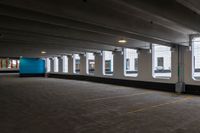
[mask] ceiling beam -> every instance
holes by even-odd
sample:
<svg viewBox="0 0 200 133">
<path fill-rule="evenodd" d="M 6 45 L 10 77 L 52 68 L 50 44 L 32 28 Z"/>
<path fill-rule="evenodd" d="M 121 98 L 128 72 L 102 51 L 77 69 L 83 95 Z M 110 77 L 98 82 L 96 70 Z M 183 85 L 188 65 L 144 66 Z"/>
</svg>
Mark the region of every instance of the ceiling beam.
<svg viewBox="0 0 200 133">
<path fill-rule="evenodd" d="M 34 42 L 34 40 L 46 40 L 48 41 L 54 39 L 60 40 L 60 41 L 68 39 L 69 40 L 74 40 L 83 41 L 83 44 L 81 45 L 85 45 L 85 42 L 90 42 L 98 44 L 97 48 L 98 47 L 101 48 L 101 45 L 105 45 L 112 46 L 121 47 L 122 45 L 117 42 L 121 38 L 119 38 L 111 36 L 100 35 L 93 33 L 84 32 L 66 29 L 61 28 L 61 29 L 58 27 L 47 27 L 44 25 L 39 24 L 41 25 L 36 26 L 33 24 L 28 24 L 33 26 L 27 26 L 26 27 L 27 23 L 23 24 L 20 24 L 23 26 L 19 26 L 19 24 L 15 23 L 17 25 L 8 25 L 6 26 L 0 22 L 0 34 L 1 32 L 2 36 L 1 38 L 6 38 L 4 37 L 10 36 L 10 39 L 12 39 L 11 36 L 15 37 L 16 36 L 21 36 L 21 38 L 25 38 L 32 37 Z M 141 48 L 145 47 L 147 43 L 145 42 L 140 41 L 132 39 L 127 39 L 127 41 L 126 45 L 123 45 L 125 47 L 136 48 Z M 29 29 L 29 31 L 23 30 L 24 29 Z M 6 28 L 1 28 L 2 27 L 8 27 Z M 59 41 L 57 42 L 59 46 Z"/>
<path fill-rule="evenodd" d="M 196 0 L 188 0 L 190 1 L 186 0 L 176 0 L 177 2 L 181 4 L 195 12 L 200 15 L 200 10 L 199 5 L 200 7 L 200 1 Z"/>
<path fill-rule="evenodd" d="M 83 48 L 77 47 L 69 47 L 71 46 L 61 48 L 56 46 L 56 44 L 39 43 L 30 41 L 31 42 L 27 41 L 27 42 L 19 40 L 0 40 L 0 56 L 10 56 L 15 57 L 24 56 L 29 57 L 33 56 L 36 57 L 53 56 L 63 54 L 68 54 L 84 52 L 98 52 L 102 50 L 100 49 L 96 49 L 89 47 L 81 47 Z M 111 47 L 107 47 L 104 49 L 108 50 L 112 50 L 115 48 Z M 44 54 L 41 54 L 41 51 L 45 51 L 48 53 Z M 32 47 L 33 46 L 35 47 Z"/>
<path fill-rule="evenodd" d="M 130 6 L 134 7 L 135 9 L 142 10 L 146 12 L 150 13 L 156 16 L 162 18 L 160 19 L 165 19 L 187 28 L 190 29 L 191 29 L 197 32 L 200 32 L 200 25 L 199 27 L 200 20 L 200 16 L 196 13 L 188 8 L 182 5 L 175 0 L 156 0 L 152 1 L 140 0 L 120 0 L 118 1 L 122 1 Z"/>
<path fill-rule="evenodd" d="M 163 44 L 167 44 L 174 43 L 187 40 L 188 39 L 186 35 L 173 31 L 162 26 L 141 20 L 137 18 L 132 17 L 130 22 L 129 24 L 123 23 L 126 21 L 120 20 L 116 22 L 121 22 L 117 25 L 115 21 L 107 20 L 105 20 L 106 23 L 110 23 L 110 25 L 103 25 L 96 23 L 82 21 L 76 20 L 70 18 L 66 18 L 50 15 L 45 14 L 34 11 L 26 10 L 12 7 L 3 5 L 1 3 L 0 13 L 1 15 L 13 17 L 20 19 L 28 20 L 43 23 L 59 26 L 71 28 L 79 30 L 94 32 L 102 34 L 119 36 L 124 37 L 140 40 L 153 43 Z"/>
</svg>

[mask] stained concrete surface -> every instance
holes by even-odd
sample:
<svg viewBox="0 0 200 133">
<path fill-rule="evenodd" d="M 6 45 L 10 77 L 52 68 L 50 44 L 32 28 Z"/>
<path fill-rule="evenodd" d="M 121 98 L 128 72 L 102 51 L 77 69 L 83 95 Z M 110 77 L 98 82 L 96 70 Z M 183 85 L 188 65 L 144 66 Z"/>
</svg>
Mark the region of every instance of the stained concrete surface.
<svg viewBox="0 0 200 133">
<path fill-rule="evenodd" d="M 178 95 L 171 93 L 134 88 L 103 84 L 94 83 L 82 81 L 68 80 L 49 78 L 20 78 L 16 75 L 0 75 L 0 133 L 189 133 L 200 133 L 200 96 Z"/>
</svg>

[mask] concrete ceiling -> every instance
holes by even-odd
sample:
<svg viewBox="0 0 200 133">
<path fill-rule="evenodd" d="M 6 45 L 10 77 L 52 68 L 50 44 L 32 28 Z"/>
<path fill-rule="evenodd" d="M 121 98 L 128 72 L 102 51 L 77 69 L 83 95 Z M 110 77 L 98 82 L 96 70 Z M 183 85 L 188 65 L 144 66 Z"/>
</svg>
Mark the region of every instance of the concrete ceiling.
<svg viewBox="0 0 200 133">
<path fill-rule="evenodd" d="M 52 56 L 62 54 L 81 52 L 96 52 L 102 50 L 108 50 L 121 49 L 121 47 L 136 48 L 146 49 L 149 48 L 149 43 L 157 43 L 165 45 L 188 45 L 190 34 L 198 34 L 200 31 L 200 6 L 200 2 L 193 0 L 153 0 L 151 1 L 143 0 L 67 0 L 0 0 L 0 56 L 18 57 L 21 56 L 33 57 Z M 127 44 L 121 44 L 118 43 L 118 39 L 127 39 Z M 46 51 L 47 55 L 42 55 L 40 51 Z"/>
</svg>

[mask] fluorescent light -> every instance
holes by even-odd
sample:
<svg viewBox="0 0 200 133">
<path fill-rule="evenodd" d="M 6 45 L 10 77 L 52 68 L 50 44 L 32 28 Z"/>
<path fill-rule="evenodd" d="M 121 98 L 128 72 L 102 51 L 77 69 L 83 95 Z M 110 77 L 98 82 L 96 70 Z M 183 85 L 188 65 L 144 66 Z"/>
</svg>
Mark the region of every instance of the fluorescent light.
<svg viewBox="0 0 200 133">
<path fill-rule="evenodd" d="M 117 41 L 120 43 L 126 43 L 127 41 L 123 39 Z"/>
<path fill-rule="evenodd" d="M 46 54 L 48 52 L 44 51 L 41 51 L 41 54 Z"/>
</svg>

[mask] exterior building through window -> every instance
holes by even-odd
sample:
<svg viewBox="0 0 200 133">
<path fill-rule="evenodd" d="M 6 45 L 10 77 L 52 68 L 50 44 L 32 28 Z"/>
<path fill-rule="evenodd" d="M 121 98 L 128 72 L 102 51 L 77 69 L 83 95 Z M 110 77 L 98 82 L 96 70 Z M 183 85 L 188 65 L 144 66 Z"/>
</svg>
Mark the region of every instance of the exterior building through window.
<svg viewBox="0 0 200 133">
<path fill-rule="evenodd" d="M 153 44 L 152 49 L 152 55 L 153 71 L 153 77 L 156 78 L 170 78 L 171 76 L 171 49 L 170 47 L 156 44 Z"/>
<path fill-rule="evenodd" d="M 199 81 L 200 77 L 200 37 L 197 37 L 193 39 L 192 42 L 193 42 L 192 45 L 192 76 L 194 79 L 198 79 Z"/>
<path fill-rule="evenodd" d="M 3 58 L 1 59 L 0 60 L 0 70 L 4 70 L 15 69 L 19 69 L 19 59 L 11 59 L 7 58 Z"/>
<path fill-rule="evenodd" d="M 113 73 L 113 55 L 112 51 L 103 51 L 103 74 L 106 75 L 112 75 Z"/>
<path fill-rule="evenodd" d="M 125 76 L 131 76 L 136 77 L 138 74 L 138 55 L 137 50 L 133 49 L 126 48 L 124 49 L 124 53 L 125 69 Z"/>
<path fill-rule="evenodd" d="M 93 53 L 88 53 L 86 54 L 87 58 L 87 65 L 86 63 L 87 67 L 87 74 L 94 74 L 95 68 L 95 57 Z"/>
<path fill-rule="evenodd" d="M 74 54 L 73 57 L 73 71 L 75 74 L 79 74 L 80 72 L 80 55 L 78 54 Z"/>
</svg>

